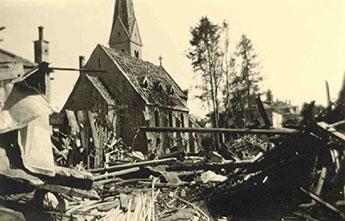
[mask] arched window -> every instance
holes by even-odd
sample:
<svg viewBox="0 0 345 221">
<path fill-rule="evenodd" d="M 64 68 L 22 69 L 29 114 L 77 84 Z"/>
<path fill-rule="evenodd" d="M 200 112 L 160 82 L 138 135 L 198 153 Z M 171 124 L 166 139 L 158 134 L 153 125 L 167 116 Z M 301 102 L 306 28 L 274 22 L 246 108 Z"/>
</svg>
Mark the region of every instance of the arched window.
<svg viewBox="0 0 345 221">
<path fill-rule="evenodd" d="M 169 112 L 168 116 L 169 124 L 168 126 L 171 127 L 173 127 L 173 119 L 172 112 Z"/>
<path fill-rule="evenodd" d="M 155 126 L 158 127 L 160 126 L 160 124 L 159 111 L 157 110 L 156 109 L 154 115 L 155 113 Z"/>
<path fill-rule="evenodd" d="M 139 52 L 136 50 L 134 50 L 134 54 L 136 58 L 139 58 Z"/>
<path fill-rule="evenodd" d="M 184 117 L 182 112 L 181 114 L 181 127 L 185 127 L 184 122 Z"/>
</svg>

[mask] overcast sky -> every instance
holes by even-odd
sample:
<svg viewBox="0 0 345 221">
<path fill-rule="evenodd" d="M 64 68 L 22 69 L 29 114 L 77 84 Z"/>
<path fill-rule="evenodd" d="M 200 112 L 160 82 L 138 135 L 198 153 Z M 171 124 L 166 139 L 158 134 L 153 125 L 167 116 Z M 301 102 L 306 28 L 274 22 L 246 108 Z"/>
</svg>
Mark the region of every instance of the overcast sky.
<svg viewBox="0 0 345 221">
<path fill-rule="evenodd" d="M 238 41 L 242 33 L 246 34 L 252 41 L 262 65 L 262 73 L 265 78 L 262 89 L 271 88 L 275 98 L 282 100 L 289 100 L 298 105 L 305 101 L 315 100 L 324 105 L 326 101 L 324 80 L 329 81 L 331 92 L 331 97 L 335 99 L 341 86 L 345 69 L 345 2 L 341 0 L 259 0 L 168 0 L 133 0 L 137 19 L 143 43 L 143 59 L 158 64 L 158 56 L 163 56 L 163 65 L 184 90 L 192 85 L 193 74 L 189 61 L 184 54 L 189 45 L 190 33 L 190 27 L 195 25 L 201 17 L 206 15 L 216 23 L 221 23 L 225 19 L 230 23 L 230 44 L 232 48 Z M 50 42 L 50 58 L 51 66 L 62 67 L 78 67 L 78 56 L 83 55 L 88 59 L 91 53 L 98 43 L 107 45 L 109 38 L 113 16 L 115 0 L 1 0 L 0 15 L 0 26 L 6 26 L 6 29 L 0 32 L 0 39 L 4 39 L 0 44 L 2 48 L 29 59 L 33 61 L 33 41 L 38 39 L 37 29 L 40 25 L 44 26 L 44 38 Z M 54 104 L 58 106 L 63 105 L 73 86 L 79 73 L 67 72 L 55 72 L 52 95 Z M 193 113 L 201 114 L 200 108 L 191 100 L 190 107 Z"/>
</svg>

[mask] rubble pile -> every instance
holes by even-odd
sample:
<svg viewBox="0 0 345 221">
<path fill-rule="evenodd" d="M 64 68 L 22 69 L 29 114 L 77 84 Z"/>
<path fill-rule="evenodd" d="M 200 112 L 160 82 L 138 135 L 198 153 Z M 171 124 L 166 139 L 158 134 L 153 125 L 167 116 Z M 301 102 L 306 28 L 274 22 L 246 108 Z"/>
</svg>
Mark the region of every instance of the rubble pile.
<svg viewBox="0 0 345 221">
<path fill-rule="evenodd" d="M 207 201 L 211 214 L 245 217 L 249 218 L 269 216 L 279 218 L 279 216 L 296 216 L 313 220 L 339 220 L 345 218 L 343 210 L 344 200 L 344 159 L 345 137 L 343 128 L 345 115 L 343 109 L 341 115 L 337 107 L 320 117 L 318 123 L 311 114 L 313 103 L 305 107 L 303 114 L 304 119 L 299 126 L 298 130 L 293 134 L 276 136 L 271 139 L 275 144 L 275 148 L 265 153 L 256 161 L 238 167 L 227 175 L 227 180 L 213 185 L 199 186 L 190 192 L 190 201 Z M 338 121 L 333 120 L 335 117 Z"/>
</svg>

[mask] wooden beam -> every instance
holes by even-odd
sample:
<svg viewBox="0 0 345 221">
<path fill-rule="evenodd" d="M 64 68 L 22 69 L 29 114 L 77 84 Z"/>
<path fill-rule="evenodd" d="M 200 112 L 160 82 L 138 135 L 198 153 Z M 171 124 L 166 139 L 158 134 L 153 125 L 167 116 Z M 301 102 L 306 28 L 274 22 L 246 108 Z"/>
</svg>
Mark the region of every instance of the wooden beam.
<svg viewBox="0 0 345 221">
<path fill-rule="evenodd" d="M 330 127 L 332 126 L 324 122 L 317 122 L 318 126 L 332 134 L 334 136 L 344 141 L 345 141 L 345 134 L 342 133 L 338 131 L 333 127 Z"/>
<path fill-rule="evenodd" d="M 178 184 L 174 183 L 156 183 L 153 185 L 157 188 L 176 188 L 189 184 L 187 183 L 182 183 Z M 137 183 L 143 185 L 148 186 L 152 186 L 152 182 L 140 181 Z"/>
<path fill-rule="evenodd" d="M 100 175 L 96 176 L 94 176 L 94 180 L 98 180 L 105 179 L 105 178 L 118 176 L 130 173 L 139 171 L 141 169 L 138 167 L 133 167 L 135 168 L 131 168 L 123 170 L 110 173 Z"/>
<path fill-rule="evenodd" d="M 313 193 L 305 190 L 302 188 L 300 188 L 304 193 L 308 195 L 317 202 L 325 206 L 331 210 L 336 213 L 341 217 L 344 219 L 345 219 L 345 214 L 337 208 L 329 203 L 321 199 L 320 197 Z"/>
<path fill-rule="evenodd" d="M 139 128 L 143 131 L 148 132 L 182 132 L 203 133 L 225 133 L 246 134 L 293 134 L 297 132 L 297 130 L 284 128 L 284 129 L 237 129 L 229 128 L 187 128 L 167 127 L 143 127 Z"/>
<path fill-rule="evenodd" d="M 90 72 L 96 72 L 105 73 L 109 71 L 104 70 L 97 70 L 85 69 L 73 68 L 69 68 L 53 67 L 49 67 L 48 69 L 50 72 L 55 70 L 64 71 L 75 71 Z"/>
<path fill-rule="evenodd" d="M 95 125 L 93 115 L 91 111 L 88 111 L 88 116 L 92 133 L 93 140 L 96 152 L 95 161 L 94 166 L 97 168 L 101 166 L 102 156 L 100 156 L 102 145 L 101 137 L 99 135 Z"/>
<path fill-rule="evenodd" d="M 142 166 L 151 166 L 170 163 L 177 162 L 177 159 L 175 158 L 168 158 L 166 159 L 156 160 L 144 161 L 133 163 L 124 164 L 111 166 L 107 168 L 101 168 L 88 170 L 88 172 L 90 172 L 94 173 L 107 171 L 122 170 L 128 168 Z"/>
<path fill-rule="evenodd" d="M 265 124 L 265 128 L 269 128 L 271 124 L 266 112 L 263 105 L 261 100 L 259 95 L 256 99 L 255 97 L 255 101 L 258 107 L 259 113 L 260 111 L 261 117 L 262 117 Z"/>
<path fill-rule="evenodd" d="M 42 189 L 47 190 L 52 192 L 63 193 L 70 196 L 74 196 L 79 197 L 93 199 L 100 199 L 100 198 L 96 191 L 92 189 L 90 190 L 84 190 L 76 188 L 73 188 L 65 186 L 49 184 L 44 184 L 39 186 L 38 185 L 38 189 Z"/>
</svg>

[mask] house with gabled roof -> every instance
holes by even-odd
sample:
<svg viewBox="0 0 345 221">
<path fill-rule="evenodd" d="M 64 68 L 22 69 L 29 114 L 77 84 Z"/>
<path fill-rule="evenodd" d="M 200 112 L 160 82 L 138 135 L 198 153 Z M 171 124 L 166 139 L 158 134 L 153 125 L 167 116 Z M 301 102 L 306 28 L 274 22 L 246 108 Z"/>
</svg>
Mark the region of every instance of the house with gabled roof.
<svg viewBox="0 0 345 221">
<path fill-rule="evenodd" d="M 120 107 L 116 112 L 117 118 L 113 123 L 118 136 L 122 138 L 125 143 L 138 150 L 145 152 L 150 151 L 159 154 L 169 153 L 170 148 L 177 145 L 185 147 L 189 152 L 189 134 L 185 133 L 168 133 L 138 132 L 140 127 L 144 126 L 153 127 L 188 127 L 189 119 L 189 110 L 187 106 L 187 95 L 179 86 L 165 69 L 162 65 L 156 65 L 142 59 L 142 43 L 135 14 L 132 0 L 117 0 L 115 6 L 113 23 L 109 41 L 109 47 L 99 44 L 97 45 L 83 69 L 76 84 L 63 109 L 75 111 L 97 109 L 96 107 L 110 108 L 113 101 L 113 106 Z M 93 70 L 89 73 L 87 70 Z"/>
</svg>

